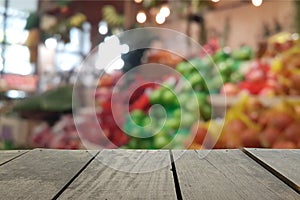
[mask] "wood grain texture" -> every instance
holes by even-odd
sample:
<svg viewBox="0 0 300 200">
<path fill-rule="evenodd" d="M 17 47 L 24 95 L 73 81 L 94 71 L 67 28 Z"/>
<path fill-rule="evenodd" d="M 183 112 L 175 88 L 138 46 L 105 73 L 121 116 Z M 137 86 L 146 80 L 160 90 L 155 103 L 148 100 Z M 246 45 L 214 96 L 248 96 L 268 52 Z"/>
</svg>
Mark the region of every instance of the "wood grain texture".
<svg viewBox="0 0 300 200">
<path fill-rule="evenodd" d="M 280 176 L 280 178 L 283 178 L 283 181 L 287 181 L 291 186 L 299 192 L 300 192 L 300 149 L 289 150 L 277 149 L 252 149 L 246 148 L 245 150 L 253 156 L 258 159 L 263 163 L 265 167 L 277 176 Z"/>
<path fill-rule="evenodd" d="M 16 158 L 17 157 L 18 157 L 27 152 L 29 151 L 27 150 L 2 150 L 4 151 L 0 151 L 0 166 Z"/>
<path fill-rule="evenodd" d="M 180 151 L 172 151 L 175 159 L 175 164 L 181 190 L 184 199 L 227 199 L 231 200 L 238 199 L 268 199 L 272 200 L 277 199 L 299 199 L 299 195 L 293 190 L 251 159 L 240 150 L 213 150 L 208 154 L 204 151 L 186 151 L 184 154 Z M 181 153 L 182 156 L 178 158 Z M 207 154 L 207 156 L 202 157 Z"/>
<path fill-rule="evenodd" d="M 25 154 L 20 157 L 9 162 L 4 165 L 0 166 L 0 189 L 1 199 L 49 199 L 56 195 L 75 174 L 93 157 L 91 154 L 86 151 L 49 150 L 35 149 Z"/>
<path fill-rule="evenodd" d="M 170 158 L 169 151 L 155 151 L 121 150 L 103 150 L 93 161 L 62 194 L 59 199 L 130 199 L 176 199 L 175 189 L 171 170 L 170 169 Z"/>
</svg>

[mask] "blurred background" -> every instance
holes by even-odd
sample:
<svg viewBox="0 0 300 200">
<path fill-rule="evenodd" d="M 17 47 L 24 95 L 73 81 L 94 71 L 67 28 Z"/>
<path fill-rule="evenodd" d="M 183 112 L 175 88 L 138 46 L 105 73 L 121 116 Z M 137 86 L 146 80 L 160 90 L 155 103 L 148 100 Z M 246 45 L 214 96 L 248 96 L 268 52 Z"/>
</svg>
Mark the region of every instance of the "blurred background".
<svg viewBox="0 0 300 200">
<path fill-rule="evenodd" d="M 300 2 L 296 0 L 277 1 L 273 0 L 131 0 L 123 1 L 77 0 L 0 0 L 0 149 L 19 149 L 40 147 L 47 148 L 77 149 L 92 148 L 113 148 L 154 149 L 169 148 L 188 149 L 259 147 L 270 148 L 300 148 L 300 46 L 299 42 L 300 20 Z M 123 62 L 104 72 L 100 80 L 95 71 L 87 71 L 81 80 L 83 84 L 96 88 L 95 99 L 98 123 L 94 124 L 89 120 L 92 114 L 87 110 L 82 111 L 80 124 L 81 138 L 79 137 L 72 114 L 72 90 L 82 62 L 93 65 L 91 52 L 111 36 L 134 28 L 155 27 L 171 29 L 185 34 L 201 45 L 201 49 L 186 51 L 183 57 L 167 51 L 156 50 L 164 45 L 180 50 L 189 47 L 189 41 L 174 42 L 167 34 L 156 35 L 149 33 L 135 40 L 148 42 L 154 49 L 141 49 L 122 56 Z M 118 116 L 123 122 L 120 128 L 112 117 L 112 107 L 122 106 L 123 101 L 110 105 L 112 91 L 122 74 L 139 64 L 156 63 L 167 65 L 174 69 L 190 82 L 192 88 L 180 91 L 174 96 L 168 88 L 154 84 L 142 85 L 130 98 L 130 112 L 129 116 Z M 149 108 L 157 103 L 165 108 L 168 117 L 162 129 L 154 136 L 149 133 L 155 132 L 161 120 L 158 112 L 154 125 L 146 130 L 140 128 L 149 124 Z M 161 73 L 161 81 L 173 88 L 179 88 L 181 78 L 167 73 Z M 145 70 L 138 76 L 128 78 L 126 84 L 133 88 L 144 80 L 149 71 Z M 190 92 L 196 93 L 197 99 L 196 105 L 189 102 Z M 182 100 L 186 106 L 178 107 L 178 98 Z M 120 90 L 120 96 L 126 96 L 126 90 Z M 99 134 L 98 124 L 103 128 L 103 133 Z M 129 117 L 137 124 L 131 124 Z M 227 102 L 223 101 L 226 94 Z"/>
</svg>

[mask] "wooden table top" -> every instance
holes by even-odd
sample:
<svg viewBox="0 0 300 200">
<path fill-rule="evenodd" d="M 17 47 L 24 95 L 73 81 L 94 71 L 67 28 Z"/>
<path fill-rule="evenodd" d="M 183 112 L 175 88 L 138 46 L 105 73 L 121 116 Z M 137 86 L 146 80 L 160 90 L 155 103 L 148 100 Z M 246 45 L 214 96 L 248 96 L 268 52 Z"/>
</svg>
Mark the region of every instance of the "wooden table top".
<svg viewBox="0 0 300 200">
<path fill-rule="evenodd" d="M 190 150 L 98 150 L 100 151 L 35 149 L 20 151 L 0 151 L 0 199 L 125 199 L 227 199 L 231 200 L 238 199 L 300 199 L 300 150 L 243 149 L 227 150 L 202 150 L 198 151 Z"/>
</svg>

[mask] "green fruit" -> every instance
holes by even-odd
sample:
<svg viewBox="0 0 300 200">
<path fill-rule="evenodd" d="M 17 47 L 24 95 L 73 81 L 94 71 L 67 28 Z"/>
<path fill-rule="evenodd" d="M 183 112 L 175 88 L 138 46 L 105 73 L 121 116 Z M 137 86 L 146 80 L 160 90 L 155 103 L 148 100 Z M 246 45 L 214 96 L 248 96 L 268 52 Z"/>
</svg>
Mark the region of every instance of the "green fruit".
<svg viewBox="0 0 300 200">
<path fill-rule="evenodd" d="M 189 111 L 192 112 L 197 111 L 199 107 L 198 100 L 195 98 L 197 97 L 191 96 L 189 102 L 190 103 L 185 104 L 185 108 Z"/>
<path fill-rule="evenodd" d="M 179 63 L 176 67 L 176 70 L 182 74 L 183 74 L 186 68 L 186 63 L 184 62 Z"/>
<path fill-rule="evenodd" d="M 159 90 L 154 90 L 150 95 L 150 103 L 153 104 L 159 104 L 161 101 L 161 90 L 157 89 Z"/>
<path fill-rule="evenodd" d="M 183 113 L 181 120 L 181 127 L 186 128 L 190 127 L 196 119 L 196 118 L 193 114 L 189 113 Z"/>
<path fill-rule="evenodd" d="M 150 125 L 152 120 L 151 119 L 149 116 L 145 116 L 142 121 L 142 126 L 144 127 Z"/>
<path fill-rule="evenodd" d="M 140 139 L 138 140 L 138 144 L 137 144 L 139 149 L 152 149 L 153 147 L 152 140 L 147 138 L 148 139 Z"/>
<path fill-rule="evenodd" d="M 210 120 L 212 116 L 211 117 L 212 113 L 212 109 L 210 105 L 205 105 L 207 106 L 202 106 L 200 109 L 200 113 L 202 117 L 205 121 Z"/>
<path fill-rule="evenodd" d="M 171 106 L 175 104 L 176 102 L 176 97 L 174 93 L 170 90 L 166 90 L 162 95 L 162 100 L 164 105 L 168 105 Z"/>
<path fill-rule="evenodd" d="M 165 147 L 165 146 L 169 144 L 169 139 L 167 137 L 163 136 L 158 136 L 156 137 L 155 137 L 153 142 L 154 144 L 153 143 L 154 148 L 160 149 Z"/>
<path fill-rule="evenodd" d="M 180 120 L 179 120 L 175 118 L 170 118 L 172 119 L 167 119 L 165 125 L 166 128 L 177 129 L 179 128 L 180 124 Z"/>
<path fill-rule="evenodd" d="M 142 126 L 143 124 L 143 120 L 145 116 L 144 112 L 141 110 L 140 110 L 136 109 L 138 110 L 133 110 L 130 114 L 133 121 L 136 125 Z"/>
<path fill-rule="evenodd" d="M 220 74 L 228 76 L 230 75 L 232 71 L 232 67 L 229 63 L 225 62 L 222 62 L 218 64 L 218 67 Z"/>
<path fill-rule="evenodd" d="M 134 137 L 131 137 L 130 142 L 129 140 L 127 147 L 128 145 L 129 150 L 131 147 L 131 149 L 135 149 L 138 148 L 138 139 Z"/>
<path fill-rule="evenodd" d="M 173 114 L 174 118 L 179 119 L 181 118 L 181 109 L 177 109 L 175 110 L 174 110 Z"/>
<path fill-rule="evenodd" d="M 194 70 L 193 64 L 192 66 L 190 63 L 186 62 L 182 62 L 178 64 L 176 68 L 176 70 L 182 74 L 182 75 L 187 76 Z"/>
<path fill-rule="evenodd" d="M 189 78 L 189 82 L 191 83 L 192 87 L 196 87 L 194 86 L 199 85 L 201 86 L 204 82 L 203 78 L 202 77 L 199 73 L 193 73 Z"/>
<path fill-rule="evenodd" d="M 204 68 L 203 66 L 203 70 L 211 70 L 212 69 L 214 65 L 213 60 L 209 57 L 207 56 L 203 58 L 202 61 Z"/>
<path fill-rule="evenodd" d="M 242 81 L 244 79 L 244 75 L 238 72 L 233 72 L 235 73 L 232 73 L 230 78 L 230 82 L 236 83 Z"/>
<path fill-rule="evenodd" d="M 223 84 L 223 80 L 222 77 L 218 76 L 215 77 L 209 81 L 208 80 L 207 86 L 209 90 L 209 91 L 213 92 L 219 90 Z"/>
<path fill-rule="evenodd" d="M 189 102 L 189 95 L 185 94 L 187 93 L 183 93 L 179 95 L 178 98 L 179 102 L 181 105 L 182 106 L 183 106 Z"/>
<path fill-rule="evenodd" d="M 217 52 L 213 55 L 213 58 L 214 62 L 222 62 L 226 60 L 229 56 L 229 55 L 222 50 L 221 50 Z"/>
<path fill-rule="evenodd" d="M 203 105 L 206 101 L 207 103 L 207 95 L 203 93 L 197 92 L 196 95 L 198 102 L 199 106 Z"/>
<path fill-rule="evenodd" d="M 247 46 L 244 46 L 240 48 L 241 49 L 235 50 L 233 53 L 232 51 L 231 57 L 236 60 L 247 60 L 251 59 L 252 55 L 252 51 L 251 47 Z"/>
</svg>

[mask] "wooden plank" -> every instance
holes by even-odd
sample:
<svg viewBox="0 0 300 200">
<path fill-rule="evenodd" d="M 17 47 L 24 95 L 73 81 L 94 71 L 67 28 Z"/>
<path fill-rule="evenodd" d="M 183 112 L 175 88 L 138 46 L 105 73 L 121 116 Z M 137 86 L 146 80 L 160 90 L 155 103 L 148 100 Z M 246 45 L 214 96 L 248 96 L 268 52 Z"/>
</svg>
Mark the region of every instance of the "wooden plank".
<svg viewBox="0 0 300 200">
<path fill-rule="evenodd" d="M 64 191 L 60 197 L 62 199 L 145 199 L 176 199 L 176 194 L 172 175 L 169 151 L 164 150 L 154 151 L 124 150 L 103 150 L 92 162 L 68 188 Z"/>
<path fill-rule="evenodd" d="M 288 184 L 300 193 L 300 170 L 299 172 L 300 166 L 300 149 L 289 150 L 277 149 L 252 149 L 246 148 L 245 151 L 253 158 L 263 165 L 265 168 Z"/>
<path fill-rule="evenodd" d="M 27 150 L 2 150 L 4 151 L 0 151 L 0 166 L 18 157 L 27 152 L 29 151 Z"/>
<path fill-rule="evenodd" d="M 79 151 L 57 150 L 48 150 L 36 149 L 27 153 L 20 157 L 9 162 L 4 165 L 0 166 L 0 189 L 1 199 L 49 199 L 53 197 L 86 165 L 86 163 L 94 157 L 87 151 Z"/>
<path fill-rule="evenodd" d="M 209 153 L 205 150 L 199 151 L 187 151 L 182 154 L 182 151 L 172 151 L 174 155 L 176 169 L 182 195 L 184 199 L 229 199 L 231 200 L 238 199 L 299 199 L 299 195 L 293 190 L 262 167 L 257 163 L 251 159 L 240 150 L 214 150 Z M 183 156 L 179 157 L 180 153 Z"/>
</svg>

